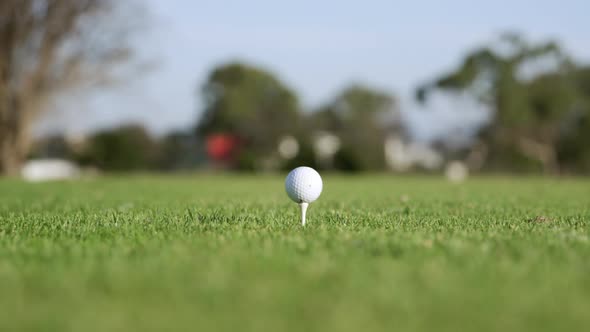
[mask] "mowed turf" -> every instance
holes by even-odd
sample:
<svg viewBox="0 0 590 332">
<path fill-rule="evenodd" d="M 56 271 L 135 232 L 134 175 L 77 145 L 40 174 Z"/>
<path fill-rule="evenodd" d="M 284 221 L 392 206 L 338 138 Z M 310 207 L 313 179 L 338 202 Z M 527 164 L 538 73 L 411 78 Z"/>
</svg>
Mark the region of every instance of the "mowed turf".
<svg viewBox="0 0 590 332">
<path fill-rule="evenodd" d="M 472 179 L 457 186 L 437 177 L 325 176 L 323 196 L 308 209 L 308 226 L 300 227 L 297 205 L 287 199 L 282 176 L 153 176 L 109 177 L 70 182 L 32 184 L 0 179 L 0 330 L 116 331 L 178 329 L 201 331 L 582 331 L 590 327 L 590 181 L 581 179 L 552 179 L 497 177 Z"/>
</svg>

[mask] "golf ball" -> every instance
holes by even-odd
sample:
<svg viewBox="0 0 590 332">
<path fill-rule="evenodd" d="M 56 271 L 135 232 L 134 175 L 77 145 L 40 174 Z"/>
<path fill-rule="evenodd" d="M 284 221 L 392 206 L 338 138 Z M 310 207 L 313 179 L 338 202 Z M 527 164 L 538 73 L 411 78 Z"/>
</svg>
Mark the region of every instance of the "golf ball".
<svg viewBox="0 0 590 332">
<path fill-rule="evenodd" d="M 297 167 L 290 172 L 287 177 L 285 183 L 286 192 L 291 199 L 297 203 L 310 203 L 316 200 L 321 194 L 323 186 L 322 180 L 318 172 L 309 167 Z"/>
</svg>

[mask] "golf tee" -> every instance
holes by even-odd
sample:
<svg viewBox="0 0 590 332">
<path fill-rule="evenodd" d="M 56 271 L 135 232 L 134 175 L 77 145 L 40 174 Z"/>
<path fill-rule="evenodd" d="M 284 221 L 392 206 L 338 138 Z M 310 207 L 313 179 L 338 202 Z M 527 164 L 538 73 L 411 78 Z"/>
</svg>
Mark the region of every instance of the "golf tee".
<svg viewBox="0 0 590 332">
<path fill-rule="evenodd" d="M 303 202 L 299 204 L 299 205 L 301 209 L 301 214 L 302 226 L 305 226 L 306 222 L 306 212 L 309 204 L 304 202 Z"/>
</svg>

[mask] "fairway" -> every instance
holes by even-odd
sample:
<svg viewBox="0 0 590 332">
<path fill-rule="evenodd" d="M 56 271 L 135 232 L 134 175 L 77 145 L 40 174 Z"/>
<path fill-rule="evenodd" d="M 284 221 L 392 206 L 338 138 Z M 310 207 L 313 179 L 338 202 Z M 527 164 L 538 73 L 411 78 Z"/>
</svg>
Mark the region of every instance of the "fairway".
<svg viewBox="0 0 590 332">
<path fill-rule="evenodd" d="M 284 176 L 207 175 L 159 176 L 148 175 L 116 176 L 68 182 L 31 184 L 9 179 L 0 179 L 0 330 L 121 331 L 171 328 L 198 331 L 534 331 L 579 331 L 590 325 L 590 180 L 493 177 L 471 179 L 463 184 L 452 184 L 439 177 L 350 176 L 325 174 L 323 195 L 309 207 L 306 228 L 301 227 L 297 206 L 284 194 Z"/>
</svg>

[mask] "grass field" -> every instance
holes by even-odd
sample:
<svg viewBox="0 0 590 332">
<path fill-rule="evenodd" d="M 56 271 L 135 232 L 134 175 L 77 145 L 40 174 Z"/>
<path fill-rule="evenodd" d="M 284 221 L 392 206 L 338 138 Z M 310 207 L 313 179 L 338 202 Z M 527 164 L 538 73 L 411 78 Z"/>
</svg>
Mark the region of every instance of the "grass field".
<svg viewBox="0 0 590 332">
<path fill-rule="evenodd" d="M 459 186 L 434 177 L 325 176 L 323 196 L 308 209 L 308 226 L 300 227 L 297 206 L 285 196 L 282 177 L 216 176 L 131 176 L 120 176 L 72 182 L 29 184 L 13 180 L 0 180 L 0 330 L 121 331 L 173 328 L 200 331 L 577 331 L 590 327 L 590 180 L 573 179 L 551 180 L 500 177 L 473 179 Z"/>
</svg>

